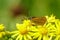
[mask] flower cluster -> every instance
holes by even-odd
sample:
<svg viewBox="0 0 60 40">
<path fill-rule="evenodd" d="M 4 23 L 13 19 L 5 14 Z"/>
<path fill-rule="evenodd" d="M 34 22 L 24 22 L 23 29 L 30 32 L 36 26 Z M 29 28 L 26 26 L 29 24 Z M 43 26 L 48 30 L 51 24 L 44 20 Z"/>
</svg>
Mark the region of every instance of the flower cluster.
<svg viewBox="0 0 60 40">
<path fill-rule="evenodd" d="M 9 32 L 11 35 L 11 39 L 8 40 L 60 40 L 60 20 L 56 18 L 54 18 L 56 17 L 52 15 L 50 16 L 45 16 L 47 20 L 44 25 L 32 25 L 36 22 L 32 23 L 31 20 L 24 20 L 23 23 L 19 24 L 21 23 L 16 23 L 16 27 L 17 29 L 15 31 Z M 6 36 L 6 32 L 4 31 L 4 27 L 2 23 L 0 26 L 0 38 L 4 36 L 5 34 Z"/>
<path fill-rule="evenodd" d="M 2 38 L 5 34 L 4 29 L 4 25 L 2 24 L 0 24 L 0 38 Z"/>
</svg>

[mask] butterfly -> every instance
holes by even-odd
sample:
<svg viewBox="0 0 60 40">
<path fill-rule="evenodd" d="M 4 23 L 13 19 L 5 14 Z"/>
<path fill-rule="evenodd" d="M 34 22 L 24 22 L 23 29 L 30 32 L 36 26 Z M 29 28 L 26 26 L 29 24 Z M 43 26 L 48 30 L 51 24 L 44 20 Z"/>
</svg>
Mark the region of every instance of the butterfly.
<svg viewBox="0 0 60 40">
<path fill-rule="evenodd" d="M 44 17 L 32 17 L 31 20 L 34 26 L 35 25 L 44 25 L 45 24 L 47 20 L 46 17 L 42 16 Z"/>
</svg>

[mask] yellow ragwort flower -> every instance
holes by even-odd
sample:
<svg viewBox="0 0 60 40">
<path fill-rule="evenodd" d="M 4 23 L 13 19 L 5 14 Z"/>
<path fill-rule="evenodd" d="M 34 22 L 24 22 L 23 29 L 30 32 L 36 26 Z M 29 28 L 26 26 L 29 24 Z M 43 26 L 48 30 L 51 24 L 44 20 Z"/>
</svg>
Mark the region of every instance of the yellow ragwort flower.
<svg viewBox="0 0 60 40">
<path fill-rule="evenodd" d="M 30 20 L 24 20 L 23 23 L 24 26 L 31 26 L 32 24 Z"/>
<path fill-rule="evenodd" d="M 0 38 L 2 38 L 5 34 L 5 32 L 0 32 Z"/>
<path fill-rule="evenodd" d="M 47 23 L 42 26 L 38 26 L 37 28 L 31 28 L 31 30 L 35 33 L 31 36 L 33 36 L 33 39 L 39 38 L 36 40 L 41 40 L 43 37 L 43 40 L 51 40 L 54 34 L 53 35 L 54 30 L 54 26 L 56 26 L 51 24 L 51 23 Z M 50 36 L 50 37 L 49 38 L 49 36 Z"/>
<path fill-rule="evenodd" d="M 60 20 L 56 19 L 58 20 L 55 20 L 55 26 L 56 24 L 55 28 L 55 32 L 54 33 L 56 37 L 55 40 L 60 40 Z"/>
<path fill-rule="evenodd" d="M 2 24 L 0 24 L 0 38 L 2 38 L 5 34 L 4 30 L 3 32 L 4 29 L 4 25 Z"/>
<path fill-rule="evenodd" d="M 32 37 L 30 35 L 31 33 L 27 27 L 26 27 L 22 24 L 16 24 L 16 26 L 18 30 L 16 31 L 10 32 L 14 34 L 12 36 L 13 38 L 17 36 L 16 40 L 23 40 L 21 39 L 28 40 L 32 40 Z"/>
<path fill-rule="evenodd" d="M 54 39 L 56 40 L 60 40 L 60 20 L 59 19 L 55 19 L 55 21 L 53 23 L 54 26 L 55 24 L 54 28 L 54 32 L 53 33 L 56 38 Z"/>
<path fill-rule="evenodd" d="M 47 20 L 47 22 L 55 22 L 55 18 L 56 19 L 54 15 L 53 17 L 53 13 L 50 17 L 48 16 L 46 16 Z"/>
<path fill-rule="evenodd" d="M 4 25 L 2 24 L 0 24 L 0 31 L 3 31 L 4 29 Z"/>
</svg>

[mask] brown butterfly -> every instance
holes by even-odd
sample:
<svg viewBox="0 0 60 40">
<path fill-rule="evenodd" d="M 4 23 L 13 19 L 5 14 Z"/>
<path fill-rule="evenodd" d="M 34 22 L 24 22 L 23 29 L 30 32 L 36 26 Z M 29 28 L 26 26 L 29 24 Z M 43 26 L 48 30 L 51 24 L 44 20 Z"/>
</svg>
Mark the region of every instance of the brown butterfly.
<svg viewBox="0 0 60 40">
<path fill-rule="evenodd" d="M 31 20 L 34 24 L 32 25 L 44 25 L 46 22 L 47 21 L 46 17 L 42 16 L 44 17 L 32 17 Z"/>
</svg>

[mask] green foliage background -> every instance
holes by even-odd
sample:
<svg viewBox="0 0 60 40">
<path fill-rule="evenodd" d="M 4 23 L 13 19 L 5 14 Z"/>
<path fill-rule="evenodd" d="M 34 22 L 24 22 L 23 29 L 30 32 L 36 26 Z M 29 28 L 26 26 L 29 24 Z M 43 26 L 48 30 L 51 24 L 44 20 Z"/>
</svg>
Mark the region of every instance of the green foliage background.
<svg viewBox="0 0 60 40">
<path fill-rule="evenodd" d="M 60 18 L 60 0 L 0 0 L 0 23 L 3 23 L 5 25 L 6 29 L 12 31 L 10 30 L 15 30 L 15 23 L 19 22 L 20 23 L 21 22 L 21 18 L 19 19 L 15 19 L 17 18 L 12 19 L 10 13 L 11 13 L 9 9 L 11 5 L 12 6 L 14 4 L 19 4 L 23 3 L 29 10 L 29 14 L 28 15 L 29 17 L 36 16 L 40 17 L 41 16 L 49 15 L 53 13 L 55 15 L 59 18 Z"/>
</svg>

